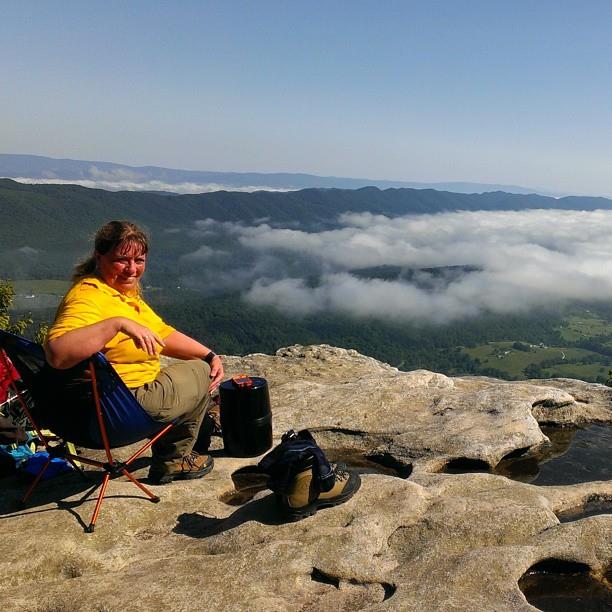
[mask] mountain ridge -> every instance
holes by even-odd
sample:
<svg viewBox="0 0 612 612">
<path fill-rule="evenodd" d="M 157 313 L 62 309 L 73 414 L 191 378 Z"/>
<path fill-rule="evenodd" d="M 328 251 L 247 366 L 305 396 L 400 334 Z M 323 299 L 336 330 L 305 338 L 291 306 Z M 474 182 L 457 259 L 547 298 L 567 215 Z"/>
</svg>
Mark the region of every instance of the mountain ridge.
<svg viewBox="0 0 612 612">
<path fill-rule="evenodd" d="M 28 185 L 8 179 L 0 179 L 0 216 L 6 220 L 0 252 L 0 277 L 23 278 L 18 266 L 35 270 L 38 278 L 54 278 L 58 271 L 71 269 L 76 255 L 89 251 L 91 237 L 99 226 L 110 219 L 129 219 L 146 227 L 153 237 L 160 260 L 161 269 L 168 268 L 181 257 L 201 246 L 201 238 L 190 235 L 198 220 L 209 219 L 249 224 L 266 222 L 272 225 L 315 231 L 339 227 L 338 217 L 344 213 L 368 213 L 394 217 L 411 214 L 430 214 L 453 211 L 493 211 L 539 209 L 587 210 L 612 209 L 612 200 L 598 197 L 576 197 L 554 198 L 532 194 L 525 195 L 494 192 L 483 194 L 462 194 L 443 191 L 365 187 L 356 190 L 315 188 L 286 192 L 257 191 L 252 193 L 221 191 L 201 194 L 167 195 L 129 191 L 114 192 L 71 185 Z M 34 251 L 44 252 L 44 257 L 38 256 Z"/>
<path fill-rule="evenodd" d="M 355 189 L 366 186 L 425 189 L 445 190 L 460 193 L 481 193 L 500 190 L 512 193 L 524 194 L 536 193 L 555 197 L 561 195 L 548 190 L 513 185 L 493 184 L 463 181 L 426 182 L 313 175 L 308 173 L 276 172 L 271 173 L 257 172 L 228 172 L 175 169 L 149 165 L 143 166 L 134 166 L 103 161 L 76 160 L 68 158 L 54 158 L 37 155 L 0 153 L 0 177 L 17 178 L 45 182 L 61 182 L 80 181 L 89 187 L 99 187 L 115 190 L 130 186 L 131 190 L 154 191 L 174 191 L 180 193 L 197 193 L 198 180 L 202 191 L 233 190 L 295 190 L 313 187 Z M 161 183 L 161 188 L 154 188 L 153 183 Z"/>
</svg>

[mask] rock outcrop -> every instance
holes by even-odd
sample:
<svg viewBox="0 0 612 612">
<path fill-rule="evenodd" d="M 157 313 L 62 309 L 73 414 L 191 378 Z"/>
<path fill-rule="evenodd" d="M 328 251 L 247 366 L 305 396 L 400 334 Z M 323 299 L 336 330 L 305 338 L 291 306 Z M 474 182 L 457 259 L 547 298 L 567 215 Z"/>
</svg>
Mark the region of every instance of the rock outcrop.
<svg viewBox="0 0 612 612">
<path fill-rule="evenodd" d="M 81 525 L 90 515 L 94 502 L 79 502 L 86 488 L 76 474 L 42 484 L 27 510 L 13 511 L 22 486 L 14 478 L 1 481 L 0 597 L 6 610 L 148 610 L 426 610 L 531 610 L 516 582 L 528 568 L 545 559 L 571 560 L 588 565 L 594 575 L 603 579 L 612 564 L 612 515 L 605 514 L 561 524 L 558 514 L 597 499 L 612 500 L 612 481 L 598 481 L 564 487 L 544 487 L 520 483 L 492 473 L 448 474 L 440 472 L 450 461 L 462 460 L 493 468 L 505 456 L 548 444 L 540 424 L 612 423 L 612 389 L 571 380 L 508 382 L 481 377 L 451 378 L 427 371 L 403 372 L 353 351 L 323 345 L 282 349 L 274 356 L 260 354 L 225 358 L 226 372 L 264 376 L 269 381 L 276 439 L 287 429 L 309 428 L 323 448 L 350 450 L 401 468 L 409 479 L 383 474 L 363 474 L 361 491 L 346 503 L 294 524 L 283 523 L 270 493 L 262 492 L 246 504 L 231 506 L 231 472 L 256 460 L 216 456 L 216 469 L 204 479 L 156 488 L 163 499 L 157 506 L 136 498 L 131 483 L 113 481 L 96 533 L 85 536 Z M 144 460 L 139 475 L 147 474 Z"/>
</svg>

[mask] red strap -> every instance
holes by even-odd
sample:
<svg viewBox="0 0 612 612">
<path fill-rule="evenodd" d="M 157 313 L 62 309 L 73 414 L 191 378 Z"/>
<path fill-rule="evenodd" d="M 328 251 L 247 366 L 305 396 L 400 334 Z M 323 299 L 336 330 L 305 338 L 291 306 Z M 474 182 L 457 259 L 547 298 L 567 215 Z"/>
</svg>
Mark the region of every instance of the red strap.
<svg viewBox="0 0 612 612">
<path fill-rule="evenodd" d="M 3 350 L 0 360 L 0 403 L 7 399 L 8 390 L 12 381 L 16 381 L 20 378 L 19 374 Z"/>
</svg>

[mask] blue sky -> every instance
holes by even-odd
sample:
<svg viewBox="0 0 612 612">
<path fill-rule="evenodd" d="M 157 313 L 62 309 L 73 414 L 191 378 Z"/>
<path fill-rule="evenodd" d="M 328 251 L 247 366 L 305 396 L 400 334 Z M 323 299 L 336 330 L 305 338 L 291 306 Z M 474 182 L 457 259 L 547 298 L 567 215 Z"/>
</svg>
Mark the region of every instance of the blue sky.
<svg viewBox="0 0 612 612">
<path fill-rule="evenodd" d="M 612 3 L 605 1 L 514 1 L 294 2 L 203 2 L 29 1 L 3 1 L 0 28 L 0 151 L 204 170 L 273 172 L 280 171 L 418 181 L 467 181 L 515 184 L 572 193 L 612 195 Z"/>
</svg>

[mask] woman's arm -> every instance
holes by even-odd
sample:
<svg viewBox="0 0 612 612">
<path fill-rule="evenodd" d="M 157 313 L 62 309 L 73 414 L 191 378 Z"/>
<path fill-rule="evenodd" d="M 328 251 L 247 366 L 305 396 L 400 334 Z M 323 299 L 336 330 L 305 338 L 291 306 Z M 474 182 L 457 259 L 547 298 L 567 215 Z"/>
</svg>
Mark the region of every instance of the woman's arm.
<svg viewBox="0 0 612 612">
<path fill-rule="evenodd" d="M 165 346 L 161 352 L 167 356 L 185 360 L 188 359 L 202 359 L 210 353 L 211 349 L 192 338 L 180 332 L 175 330 L 164 339 Z"/>
<path fill-rule="evenodd" d="M 164 355 L 180 359 L 203 359 L 209 355 L 212 351 L 211 349 L 192 338 L 178 331 L 174 331 L 164 339 L 165 345 L 161 352 Z M 214 390 L 220 383 L 224 375 L 223 365 L 219 356 L 215 356 L 210 364 L 211 370 L 210 378 L 211 376 L 210 391 Z"/>
<path fill-rule="evenodd" d="M 103 348 L 117 333 L 122 332 L 129 336 L 137 347 L 152 355 L 158 353 L 158 345 L 164 348 L 164 341 L 154 332 L 148 328 L 124 317 L 112 317 L 89 325 L 71 330 L 56 338 L 47 341 L 45 345 L 45 352 L 48 363 L 53 367 L 59 369 L 69 369 Z"/>
</svg>

